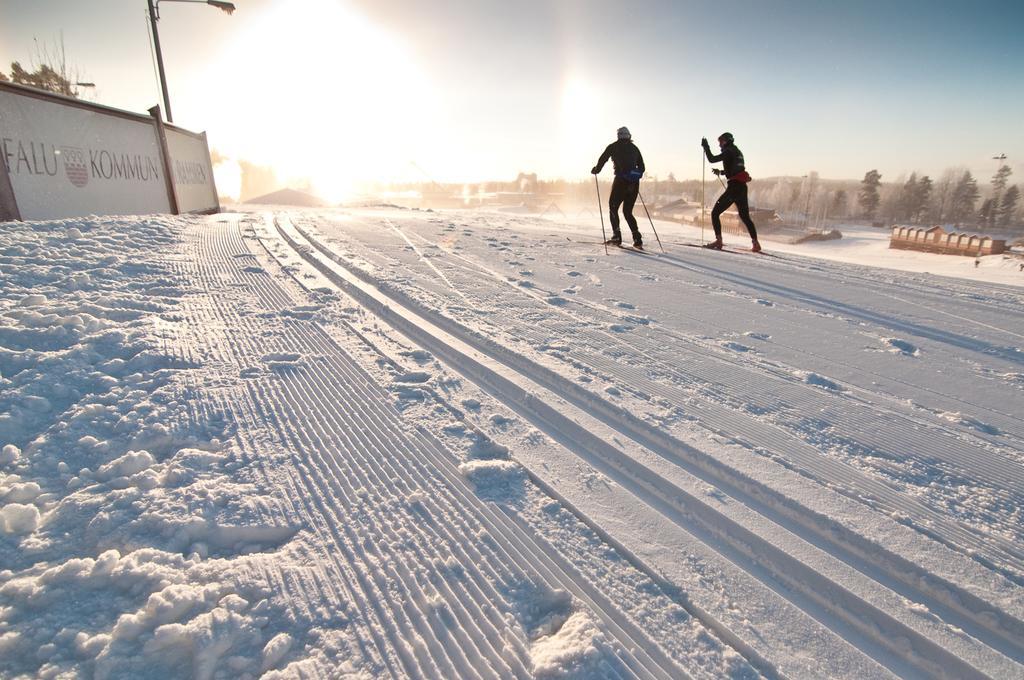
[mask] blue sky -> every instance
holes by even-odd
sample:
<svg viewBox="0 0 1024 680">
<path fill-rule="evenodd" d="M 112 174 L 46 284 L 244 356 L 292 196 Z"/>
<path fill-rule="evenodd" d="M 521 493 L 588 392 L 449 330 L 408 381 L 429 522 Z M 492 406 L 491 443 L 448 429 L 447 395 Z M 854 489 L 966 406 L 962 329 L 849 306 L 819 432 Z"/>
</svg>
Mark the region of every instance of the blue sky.
<svg viewBox="0 0 1024 680">
<path fill-rule="evenodd" d="M 947 167 L 964 166 L 987 180 L 996 168 L 991 156 L 1006 152 L 1017 179 L 1024 180 L 1024 2 L 923 2 L 915 0 L 846 3 L 734 0 L 730 3 L 599 0 L 463 0 L 428 2 L 417 0 L 239 0 L 233 17 L 203 5 L 163 3 L 160 27 L 176 122 L 209 132 L 212 145 L 232 155 L 277 165 L 284 174 L 299 174 L 305 164 L 339 182 L 407 176 L 411 159 L 440 181 L 510 177 L 522 169 L 550 177 L 583 177 L 619 125 L 628 125 L 655 175 L 700 176 L 700 137 L 733 131 L 755 177 L 818 171 L 823 177 L 856 178 L 877 167 L 888 181 L 912 171 L 938 175 Z M 143 0 L 76 2 L 0 0 L 0 64 L 29 59 L 33 37 L 52 43 L 62 29 L 69 57 L 98 88 L 94 97 L 103 103 L 142 111 L 160 100 L 148 49 Z M 341 175 L 321 158 L 341 156 L 363 167 Z"/>
</svg>

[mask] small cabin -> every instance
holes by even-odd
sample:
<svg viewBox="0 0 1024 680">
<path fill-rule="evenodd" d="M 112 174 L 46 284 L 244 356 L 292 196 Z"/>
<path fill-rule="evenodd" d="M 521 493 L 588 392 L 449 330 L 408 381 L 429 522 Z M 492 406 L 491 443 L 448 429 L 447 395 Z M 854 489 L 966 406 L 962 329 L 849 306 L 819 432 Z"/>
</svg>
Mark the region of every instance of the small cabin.
<svg viewBox="0 0 1024 680">
<path fill-rule="evenodd" d="M 894 225 L 891 230 L 890 248 L 914 250 L 973 257 L 984 255 L 1000 254 L 1006 252 L 1006 241 L 995 239 L 985 235 L 948 232 L 940 225 L 925 229 Z"/>
</svg>

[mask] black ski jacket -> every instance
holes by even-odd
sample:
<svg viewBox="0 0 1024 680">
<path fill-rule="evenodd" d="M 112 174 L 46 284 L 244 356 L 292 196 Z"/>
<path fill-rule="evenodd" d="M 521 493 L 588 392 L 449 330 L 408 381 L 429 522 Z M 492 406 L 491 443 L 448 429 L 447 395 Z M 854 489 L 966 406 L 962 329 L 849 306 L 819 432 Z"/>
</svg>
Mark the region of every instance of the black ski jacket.
<svg viewBox="0 0 1024 680">
<path fill-rule="evenodd" d="M 712 155 L 709 147 L 705 147 L 705 153 L 708 161 L 712 163 L 720 161 L 723 161 L 724 171 L 725 176 L 730 179 L 743 172 L 745 169 L 744 157 L 740 149 L 733 144 L 728 144 L 723 147 L 719 155 Z"/>
<path fill-rule="evenodd" d="M 642 175 L 645 171 L 645 165 L 640 150 L 629 140 L 618 140 L 608 146 L 601 155 L 595 167 L 598 174 L 610 157 L 613 162 L 614 171 L 616 177 L 626 178 L 629 172 L 635 170 L 639 171 Z"/>
</svg>

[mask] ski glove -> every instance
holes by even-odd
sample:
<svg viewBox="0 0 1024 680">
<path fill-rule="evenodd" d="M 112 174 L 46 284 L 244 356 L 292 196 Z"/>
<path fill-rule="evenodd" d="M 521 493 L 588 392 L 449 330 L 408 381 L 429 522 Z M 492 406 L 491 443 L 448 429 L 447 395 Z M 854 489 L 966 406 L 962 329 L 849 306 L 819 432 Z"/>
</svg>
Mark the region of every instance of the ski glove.
<svg viewBox="0 0 1024 680">
<path fill-rule="evenodd" d="M 705 137 L 706 138 L 702 138 L 701 145 L 704 149 L 709 149 L 709 144 L 707 138 Z"/>
<path fill-rule="evenodd" d="M 591 170 L 591 174 L 597 175 L 600 171 L 598 167 L 596 166 L 594 166 Z"/>
<path fill-rule="evenodd" d="M 712 168 L 712 173 L 717 176 L 723 175 L 725 171 L 717 168 Z"/>
</svg>

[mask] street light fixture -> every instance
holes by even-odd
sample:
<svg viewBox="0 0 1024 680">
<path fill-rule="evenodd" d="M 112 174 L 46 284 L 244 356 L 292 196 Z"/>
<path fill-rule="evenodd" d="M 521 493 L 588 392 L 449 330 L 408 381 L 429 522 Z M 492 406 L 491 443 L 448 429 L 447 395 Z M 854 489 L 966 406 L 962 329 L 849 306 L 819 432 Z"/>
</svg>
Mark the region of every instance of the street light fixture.
<svg viewBox="0 0 1024 680">
<path fill-rule="evenodd" d="M 237 9 L 233 3 L 219 0 L 147 0 L 152 33 L 165 111 L 168 122 L 173 122 L 165 73 L 159 39 L 157 24 L 159 17 L 158 7 L 160 2 L 180 2 L 208 4 L 221 10 L 230 15 Z"/>
</svg>

